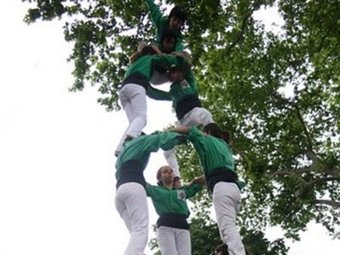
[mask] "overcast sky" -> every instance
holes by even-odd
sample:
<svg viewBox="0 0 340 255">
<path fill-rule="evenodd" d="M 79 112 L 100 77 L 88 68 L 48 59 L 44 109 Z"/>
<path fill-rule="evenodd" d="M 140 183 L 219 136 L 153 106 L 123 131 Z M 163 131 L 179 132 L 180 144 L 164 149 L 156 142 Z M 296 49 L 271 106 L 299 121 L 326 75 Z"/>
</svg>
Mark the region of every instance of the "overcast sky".
<svg viewBox="0 0 340 255">
<path fill-rule="evenodd" d="M 29 26 L 22 22 L 27 5 L 18 0 L 1 0 L 0 5 L 1 38 L 0 43 L 0 158 L 0 255 L 22 255 L 26 254 L 43 255 L 118 255 L 123 253 L 129 237 L 128 233 L 114 206 L 115 185 L 114 172 L 115 157 L 114 150 L 123 131 L 128 124 L 124 112 L 108 112 L 96 102 L 99 95 L 95 88 L 87 88 L 83 92 L 75 93 L 67 92 L 73 81 L 71 74 L 73 66 L 65 61 L 73 48 L 63 40 L 62 23 L 54 22 L 40 22 Z M 289 255 L 336 255 L 340 249 L 340 243 L 329 238 L 326 231 L 321 226 L 311 225 L 308 231 L 302 235 L 302 242 L 293 244 Z M 170 103 L 149 101 L 147 133 L 162 128 L 175 121 Z M 145 175 L 149 182 L 155 183 L 156 169 L 165 163 L 161 153 L 153 154 Z M 280 232 L 274 229 L 268 232 L 268 238 L 272 239 L 280 236 Z M 150 203 L 151 224 L 155 223 L 156 216 Z M 146 255 L 152 255 L 149 250 Z M 150 227 L 151 238 L 153 234 Z"/>
</svg>

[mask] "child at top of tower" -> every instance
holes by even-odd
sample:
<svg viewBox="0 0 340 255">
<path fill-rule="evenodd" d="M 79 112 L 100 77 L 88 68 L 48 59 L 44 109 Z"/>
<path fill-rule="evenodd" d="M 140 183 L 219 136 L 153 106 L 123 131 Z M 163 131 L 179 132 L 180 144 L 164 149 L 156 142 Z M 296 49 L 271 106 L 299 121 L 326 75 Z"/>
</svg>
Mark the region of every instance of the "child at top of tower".
<svg viewBox="0 0 340 255">
<path fill-rule="evenodd" d="M 186 13 L 178 6 L 173 7 L 168 16 L 163 15 L 160 10 L 159 6 L 155 5 L 154 0 L 145 0 L 145 3 L 148 8 L 150 13 L 151 19 L 156 28 L 157 32 L 156 37 L 156 41 L 160 46 L 162 34 L 168 29 L 172 30 L 176 33 L 177 37 L 175 48 L 175 51 L 183 51 L 184 48 L 182 43 L 183 39 L 182 29 L 184 26 L 186 19 Z"/>
</svg>

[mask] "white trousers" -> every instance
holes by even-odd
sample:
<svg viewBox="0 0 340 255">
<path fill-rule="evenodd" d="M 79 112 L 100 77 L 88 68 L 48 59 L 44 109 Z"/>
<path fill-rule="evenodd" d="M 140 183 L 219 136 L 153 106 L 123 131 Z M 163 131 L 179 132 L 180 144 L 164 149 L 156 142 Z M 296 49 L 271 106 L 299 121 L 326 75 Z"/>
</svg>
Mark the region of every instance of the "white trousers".
<svg viewBox="0 0 340 255">
<path fill-rule="evenodd" d="M 161 252 L 162 255 L 191 255 L 191 242 L 190 231 L 185 229 L 181 229 L 163 226 L 160 226 L 157 230 L 157 237 L 159 245 Z"/>
<path fill-rule="evenodd" d="M 141 184 L 133 182 L 123 184 L 117 189 L 115 199 L 115 204 L 116 208 L 126 225 L 130 233 L 130 239 L 127 248 L 124 253 L 124 255 L 143 255 L 147 244 L 148 238 L 148 234 L 149 216 L 148 209 L 146 192 L 144 188 Z"/>
<path fill-rule="evenodd" d="M 240 207 L 240 192 L 238 187 L 235 183 L 227 182 L 218 182 L 214 187 L 212 196 L 213 204 L 215 209 L 216 217 L 217 222 L 221 238 L 228 246 L 228 251 L 230 255 L 245 255 L 245 249 L 241 240 L 241 237 L 237 229 L 236 224 L 236 216 L 239 211 Z"/>
<path fill-rule="evenodd" d="M 185 114 L 183 118 L 179 120 L 180 124 L 187 127 L 199 126 L 200 125 L 204 126 L 210 123 L 213 123 L 214 121 L 212 115 L 207 109 L 200 107 L 196 107 L 194 108 L 186 114 Z"/>
<path fill-rule="evenodd" d="M 119 98 L 122 106 L 127 116 L 129 123 L 129 125 L 122 136 L 120 141 L 116 149 L 116 152 L 119 153 L 127 136 L 134 137 L 132 138 L 139 136 L 141 132 L 146 125 L 147 121 L 147 108 L 146 93 L 145 88 L 139 85 L 130 83 L 131 84 L 125 84 L 121 89 L 119 93 Z"/>
<path fill-rule="evenodd" d="M 186 114 L 185 114 L 183 118 L 179 120 L 179 126 L 191 127 L 200 125 L 204 126 L 210 123 L 214 122 L 212 115 L 207 109 L 200 107 L 195 107 L 190 111 Z M 175 175 L 180 177 L 179 165 L 178 164 L 174 149 L 168 151 L 164 151 L 164 156 L 170 167 L 172 168 Z"/>
</svg>

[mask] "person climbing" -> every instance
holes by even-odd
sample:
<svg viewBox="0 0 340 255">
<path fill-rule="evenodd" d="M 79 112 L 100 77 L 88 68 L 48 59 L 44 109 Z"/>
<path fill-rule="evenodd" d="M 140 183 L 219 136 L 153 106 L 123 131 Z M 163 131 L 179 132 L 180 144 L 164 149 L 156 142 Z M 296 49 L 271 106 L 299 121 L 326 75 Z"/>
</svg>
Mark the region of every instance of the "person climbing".
<svg viewBox="0 0 340 255">
<path fill-rule="evenodd" d="M 159 150 L 160 149 L 167 150 L 172 148 L 175 146 L 184 142 L 182 135 L 172 132 L 154 132 L 153 134 L 147 135 L 142 135 L 132 140 L 125 143 L 122 151 L 117 159 L 115 166 L 116 168 L 116 172 L 115 176 L 117 181 L 116 185 L 115 204 L 117 210 L 124 222 L 130 233 L 130 239 L 124 255 L 142 255 L 147 244 L 148 236 L 148 230 L 149 218 L 146 191 L 145 192 L 146 182 L 143 173 L 148 163 L 151 153 Z"/>
<path fill-rule="evenodd" d="M 153 0 L 145 0 L 145 3 L 149 10 L 152 22 L 156 28 L 156 40 L 155 40 L 158 45 L 160 44 L 162 35 L 166 30 L 170 29 L 176 32 L 177 38 L 175 47 L 175 51 L 183 51 L 184 47 L 183 46 L 183 37 L 182 30 L 184 26 L 186 19 L 186 14 L 183 9 L 178 6 L 173 7 L 168 16 L 163 15 L 160 10 L 159 6 L 156 5 Z"/>
<path fill-rule="evenodd" d="M 177 39 L 176 33 L 172 30 L 167 29 L 162 33 L 160 45 L 152 44 L 151 45 L 155 52 L 160 55 L 165 54 L 171 54 L 180 57 L 185 58 L 187 62 L 189 67 L 191 66 L 191 59 L 189 55 L 186 51 L 180 52 L 175 51 L 175 46 Z M 150 81 L 151 84 L 157 86 L 169 82 L 168 69 L 167 65 L 163 65 L 160 63 L 156 63 L 154 67 Z M 148 45 L 143 42 L 138 43 L 137 51 L 132 54 L 129 58 L 131 64 L 140 56 L 142 49 Z"/>
<path fill-rule="evenodd" d="M 115 155 L 118 156 L 121 150 L 123 144 L 126 139 L 128 140 L 139 136 L 147 121 L 147 115 L 146 117 L 147 110 L 146 95 L 148 95 L 147 88 L 153 72 L 153 67 L 156 63 L 169 68 L 172 64 L 187 65 L 186 60 L 179 56 L 167 55 L 157 55 L 156 52 L 152 46 L 146 46 L 141 51 L 138 57 L 129 67 L 125 75 L 125 78 L 119 91 L 119 100 L 127 116 L 129 123 L 129 125 L 122 136 L 120 141 L 115 150 Z"/>
<path fill-rule="evenodd" d="M 180 126 L 190 127 L 195 126 L 204 126 L 215 122 L 211 113 L 207 109 L 203 107 L 199 98 L 198 89 L 194 75 L 191 69 L 184 69 L 180 66 L 173 65 L 169 71 L 169 79 L 171 83 L 169 91 L 159 90 L 152 86 L 148 86 L 148 94 L 150 98 L 157 100 L 171 100 L 174 109 Z M 175 173 L 180 177 L 179 169 L 176 157 L 175 152 L 173 150 L 163 152 L 168 163 L 172 165 Z"/>
<path fill-rule="evenodd" d="M 168 130 L 187 135 L 188 140 L 192 143 L 199 157 L 201 165 L 203 169 L 209 193 L 212 194 L 213 205 L 215 210 L 217 223 L 221 238 L 228 247 L 229 254 L 238 255 L 245 255 L 245 249 L 236 226 L 236 217 L 239 210 L 241 201 L 240 192 L 240 183 L 235 169 L 235 165 L 230 144 L 226 140 L 226 134 L 222 135 L 222 131 L 216 123 L 210 123 L 203 128 L 203 132 L 196 127 L 186 128 L 188 127 L 179 127 Z"/>
<path fill-rule="evenodd" d="M 173 171 L 169 166 L 163 166 L 158 170 L 157 175 L 158 185 L 147 184 L 146 187 L 147 196 L 151 198 L 155 209 L 159 217 L 157 221 L 157 238 L 160 250 L 162 255 L 191 255 L 191 241 L 188 219 L 190 212 L 186 200 L 196 195 L 200 191 L 202 190 L 202 185 L 204 185 L 204 176 L 198 177 L 192 180 L 189 185 L 185 185 L 180 187 L 176 187 Z"/>
</svg>

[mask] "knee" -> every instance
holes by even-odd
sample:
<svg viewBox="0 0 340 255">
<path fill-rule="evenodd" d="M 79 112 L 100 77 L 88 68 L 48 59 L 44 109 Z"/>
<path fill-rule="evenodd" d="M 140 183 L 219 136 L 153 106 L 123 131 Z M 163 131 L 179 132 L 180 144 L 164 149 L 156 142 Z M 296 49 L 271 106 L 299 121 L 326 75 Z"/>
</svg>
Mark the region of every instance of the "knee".
<svg viewBox="0 0 340 255">
<path fill-rule="evenodd" d="M 147 118 L 146 114 L 141 114 L 138 118 L 142 126 L 145 127 L 147 123 Z"/>
</svg>

